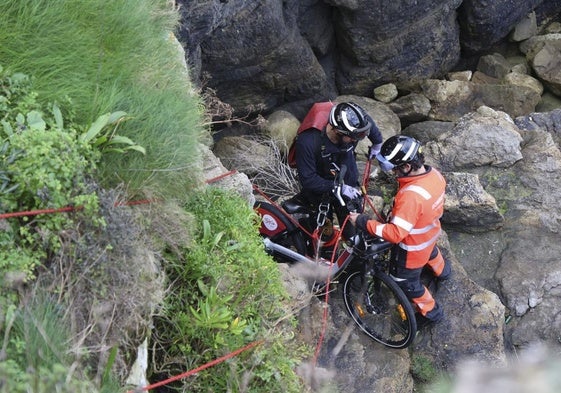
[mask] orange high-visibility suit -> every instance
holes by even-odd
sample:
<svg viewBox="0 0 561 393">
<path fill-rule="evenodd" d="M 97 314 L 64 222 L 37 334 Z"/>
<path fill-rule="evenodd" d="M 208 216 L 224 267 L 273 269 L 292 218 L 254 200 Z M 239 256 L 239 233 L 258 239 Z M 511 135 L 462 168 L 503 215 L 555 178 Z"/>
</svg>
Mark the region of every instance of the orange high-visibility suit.
<svg viewBox="0 0 561 393">
<path fill-rule="evenodd" d="M 436 244 L 441 232 L 440 219 L 443 213 L 444 198 L 446 182 L 441 173 L 433 168 L 426 166 L 427 172 L 419 175 L 401 177 L 397 178 L 399 186 L 394 201 L 389 223 L 384 223 L 373 220 L 362 214 L 358 217 L 356 223 L 359 228 L 366 229 L 370 233 L 396 244 L 394 255 L 395 259 L 395 265 L 391 274 L 416 307 L 419 313 L 430 320 L 437 321 L 441 319 L 444 314 L 426 287 L 420 281 L 421 272 L 424 266 L 428 264 L 435 276 L 445 279 L 450 275 L 450 266 L 445 261 Z"/>
</svg>

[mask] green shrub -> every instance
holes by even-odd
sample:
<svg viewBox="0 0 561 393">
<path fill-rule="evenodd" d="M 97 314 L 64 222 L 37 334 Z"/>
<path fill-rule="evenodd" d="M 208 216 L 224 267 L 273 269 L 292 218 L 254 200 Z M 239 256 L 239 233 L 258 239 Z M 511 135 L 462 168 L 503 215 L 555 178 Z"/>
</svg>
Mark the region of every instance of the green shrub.
<svg viewBox="0 0 561 393">
<path fill-rule="evenodd" d="M 246 392 L 298 392 L 302 390 L 294 371 L 295 364 L 302 352 L 295 343 L 288 340 L 292 326 L 276 325 L 275 321 L 285 316 L 285 303 L 288 299 L 281 280 L 278 265 L 263 252 L 263 246 L 257 230 L 257 216 L 241 198 L 210 187 L 207 191 L 191 196 L 185 209 L 198 218 L 197 237 L 185 254 L 185 259 L 168 263 L 167 274 L 174 287 L 165 299 L 165 316 L 157 320 L 157 339 L 162 346 L 158 364 L 153 365 L 156 369 L 167 363 L 169 368 L 168 373 L 172 375 L 185 371 L 185 367 L 195 367 L 217 358 L 257 340 L 266 340 L 263 344 L 207 371 L 199 372 L 196 377 L 186 381 L 183 386 L 183 391 L 241 391 L 244 384 Z"/>
<path fill-rule="evenodd" d="M 0 174 L 1 184 L 0 212 L 18 212 L 42 209 L 55 209 L 73 205 L 84 209 L 81 214 L 86 214 L 95 221 L 98 204 L 97 198 L 89 185 L 99 156 L 92 146 L 79 140 L 72 121 L 65 125 L 58 105 L 50 105 L 44 109 L 37 101 L 37 95 L 32 89 L 32 80 L 23 74 L 8 75 L 0 66 L 0 137 L 2 141 L 0 151 Z M 0 267 L 5 272 L 23 272 L 27 278 L 33 277 L 33 270 L 50 253 L 57 250 L 60 245 L 58 234 L 64 229 L 75 226 L 75 215 L 63 214 L 51 214 L 10 219 L 1 223 L 4 229 L 0 233 Z"/>
</svg>

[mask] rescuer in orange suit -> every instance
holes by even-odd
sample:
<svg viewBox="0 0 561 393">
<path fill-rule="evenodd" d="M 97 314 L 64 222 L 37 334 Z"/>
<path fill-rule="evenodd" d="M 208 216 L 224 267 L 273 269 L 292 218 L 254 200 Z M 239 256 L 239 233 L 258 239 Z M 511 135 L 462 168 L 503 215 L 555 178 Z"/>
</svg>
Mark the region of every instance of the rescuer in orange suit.
<svg viewBox="0 0 561 393">
<path fill-rule="evenodd" d="M 387 223 L 377 221 L 364 214 L 350 213 L 350 221 L 357 227 L 397 245 L 393 248 L 392 276 L 415 306 L 417 313 L 417 321 L 420 329 L 430 323 L 440 321 L 445 314 L 430 292 L 421 282 L 421 275 L 423 268 L 428 267 L 439 280 L 449 279 L 451 272 L 450 262 L 444 259 L 436 243 L 441 233 L 440 219 L 443 213 L 446 182 L 441 173 L 434 168 L 424 164 L 421 143 L 412 137 L 400 135 L 391 137 L 383 143 L 380 152 L 376 157 L 382 169 L 386 171 L 392 171 L 397 177 L 398 189 L 394 199 L 391 215 Z"/>
</svg>

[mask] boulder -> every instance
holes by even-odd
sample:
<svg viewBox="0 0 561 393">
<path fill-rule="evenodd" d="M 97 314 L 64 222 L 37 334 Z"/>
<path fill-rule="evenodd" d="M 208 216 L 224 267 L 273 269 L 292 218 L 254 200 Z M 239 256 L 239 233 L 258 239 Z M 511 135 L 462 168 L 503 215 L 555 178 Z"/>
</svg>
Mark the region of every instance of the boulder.
<svg viewBox="0 0 561 393">
<path fill-rule="evenodd" d="M 483 105 L 508 113 L 512 117 L 521 116 L 533 112 L 541 97 L 533 88 L 510 84 L 503 84 L 498 80 L 494 83 L 474 83 L 475 75 L 471 82 L 460 81 L 430 80 L 423 81 L 421 85 L 423 94 L 431 101 L 431 110 L 428 117 L 432 120 L 455 121 L 460 117 L 475 110 Z"/>
<path fill-rule="evenodd" d="M 546 42 L 542 48 L 536 53 L 531 62 L 532 67 L 540 79 L 544 81 L 549 89 L 556 95 L 561 96 L 561 72 L 559 71 L 561 66 L 561 40 L 552 40 Z"/>
<path fill-rule="evenodd" d="M 498 79 L 502 79 L 510 71 L 511 67 L 510 65 L 503 55 L 499 53 L 493 53 L 493 54 L 481 56 L 477 66 L 477 70 L 485 74 Z"/>
<path fill-rule="evenodd" d="M 468 53 L 474 53 L 483 52 L 499 42 L 510 34 L 513 28 L 531 12 L 539 4 L 544 0 L 521 0 L 499 1 L 490 2 L 485 0 L 464 0 L 461 6 L 458 10 L 458 19 L 461 27 L 462 43 L 463 49 Z"/>
<path fill-rule="evenodd" d="M 448 0 L 444 1 L 430 0 L 419 2 L 388 2 L 384 0 L 334 0 L 329 3 L 334 5 L 334 23 L 339 55 L 336 70 L 336 85 L 342 94 L 369 95 L 374 87 L 391 82 L 397 85 L 409 85 L 423 79 L 444 75 L 458 62 L 460 55 L 459 29 L 456 19 L 456 9 L 460 4 L 461 0 Z"/>
<path fill-rule="evenodd" d="M 444 175 L 447 181 L 446 194 L 444 209 L 444 214 L 441 220 L 443 224 L 449 227 L 454 227 L 464 232 L 476 233 L 481 232 L 485 232 L 498 229 L 504 224 L 504 218 L 497 206 L 495 198 L 484 190 L 479 180 L 479 176 L 475 174 L 452 172 L 446 172 Z"/>
<path fill-rule="evenodd" d="M 204 166 L 203 171 L 206 181 L 225 189 L 235 192 L 247 201 L 249 206 L 253 206 L 255 202 L 255 198 L 253 194 L 253 188 L 251 182 L 246 174 L 242 172 L 238 172 L 233 166 L 234 172 L 229 171 L 222 163 L 219 158 L 216 157 L 211 150 L 205 147 L 201 147 L 203 150 L 203 158 Z"/>
<path fill-rule="evenodd" d="M 208 76 L 206 86 L 216 90 L 220 99 L 233 106 L 236 116 L 245 116 L 249 113 L 256 113 L 273 109 L 287 101 L 305 101 L 330 95 L 326 74 L 309 44 L 301 35 L 298 25 L 298 2 L 294 1 L 290 4 L 273 0 L 258 2 L 253 1 L 196 2 L 181 0 L 177 2 L 184 17 L 179 37 L 188 44 L 188 55 L 199 61 L 202 77 Z"/>
<path fill-rule="evenodd" d="M 375 99 L 384 103 L 389 103 L 394 100 L 398 96 L 398 92 L 397 87 L 392 82 L 388 84 L 382 85 L 375 88 L 373 92 Z"/>
<path fill-rule="evenodd" d="M 493 166 L 502 168 L 511 166 L 516 162 L 522 159 L 522 155 L 520 145 L 522 138 L 516 126 L 512 120 L 506 113 L 497 111 L 487 107 L 480 107 L 477 112 L 470 113 L 460 118 L 451 132 L 440 135 L 437 141 L 429 142 L 426 146 L 426 153 L 428 160 L 435 160 L 434 165 L 444 171 L 462 171 L 466 169 L 484 166 Z"/>
<path fill-rule="evenodd" d="M 293 140 L 297 133 L 297 130 L 300 125 L 300 121 L 290 112 L 280 110 L 272 113 L 267 119 L 267 123 L 265 127 L 269 137 L 273 140 L 276 141 L 279 148 L 283 154 L 286 154 Z"/>
<path fill-rule="evenodd" d="M 431 141 L 435 140 L 442 134 L 449 132 L 453 130 L 455 126 L 455 122 L 428 121 L 425 121 L 412 124 L 403 129 L 402 134 L 410 136 L 415 138 L 420 141 L 423 145 Z"/>
<path fill-rule="evenodd" d="M 538 31 L 536 14 L 535 12 L 531 12 L 518 22 L 515 26 L 510 35 L 510 39 L 516 42 L 520 42 L 530 38 L 536 35 Z"/>
<path fill-rule="evenodd" d="M 431 103 L 424 95 L 416 93 L 410 93 L 410 94 L 397 98 L 396 100 L 388 104 L 389 108 L 399 117 L 403 127 L 426 120 L 431 109 Z"/>
</svg>

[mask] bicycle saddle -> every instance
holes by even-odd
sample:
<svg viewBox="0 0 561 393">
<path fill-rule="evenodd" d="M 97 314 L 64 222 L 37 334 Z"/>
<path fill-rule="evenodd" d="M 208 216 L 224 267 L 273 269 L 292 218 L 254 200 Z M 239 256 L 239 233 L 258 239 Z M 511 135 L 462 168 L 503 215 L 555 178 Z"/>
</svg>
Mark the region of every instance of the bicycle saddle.
<svg viewBox="0 0 561 393">
<path fill-rule="evenodd" d="M 288 199 L 281 204 L 282 208 L 289 214 L 302 213 L 310 213 L 311 211 L 307 204 L 303 201 L 301 196 L 298 194 Z"/>
</svg>

